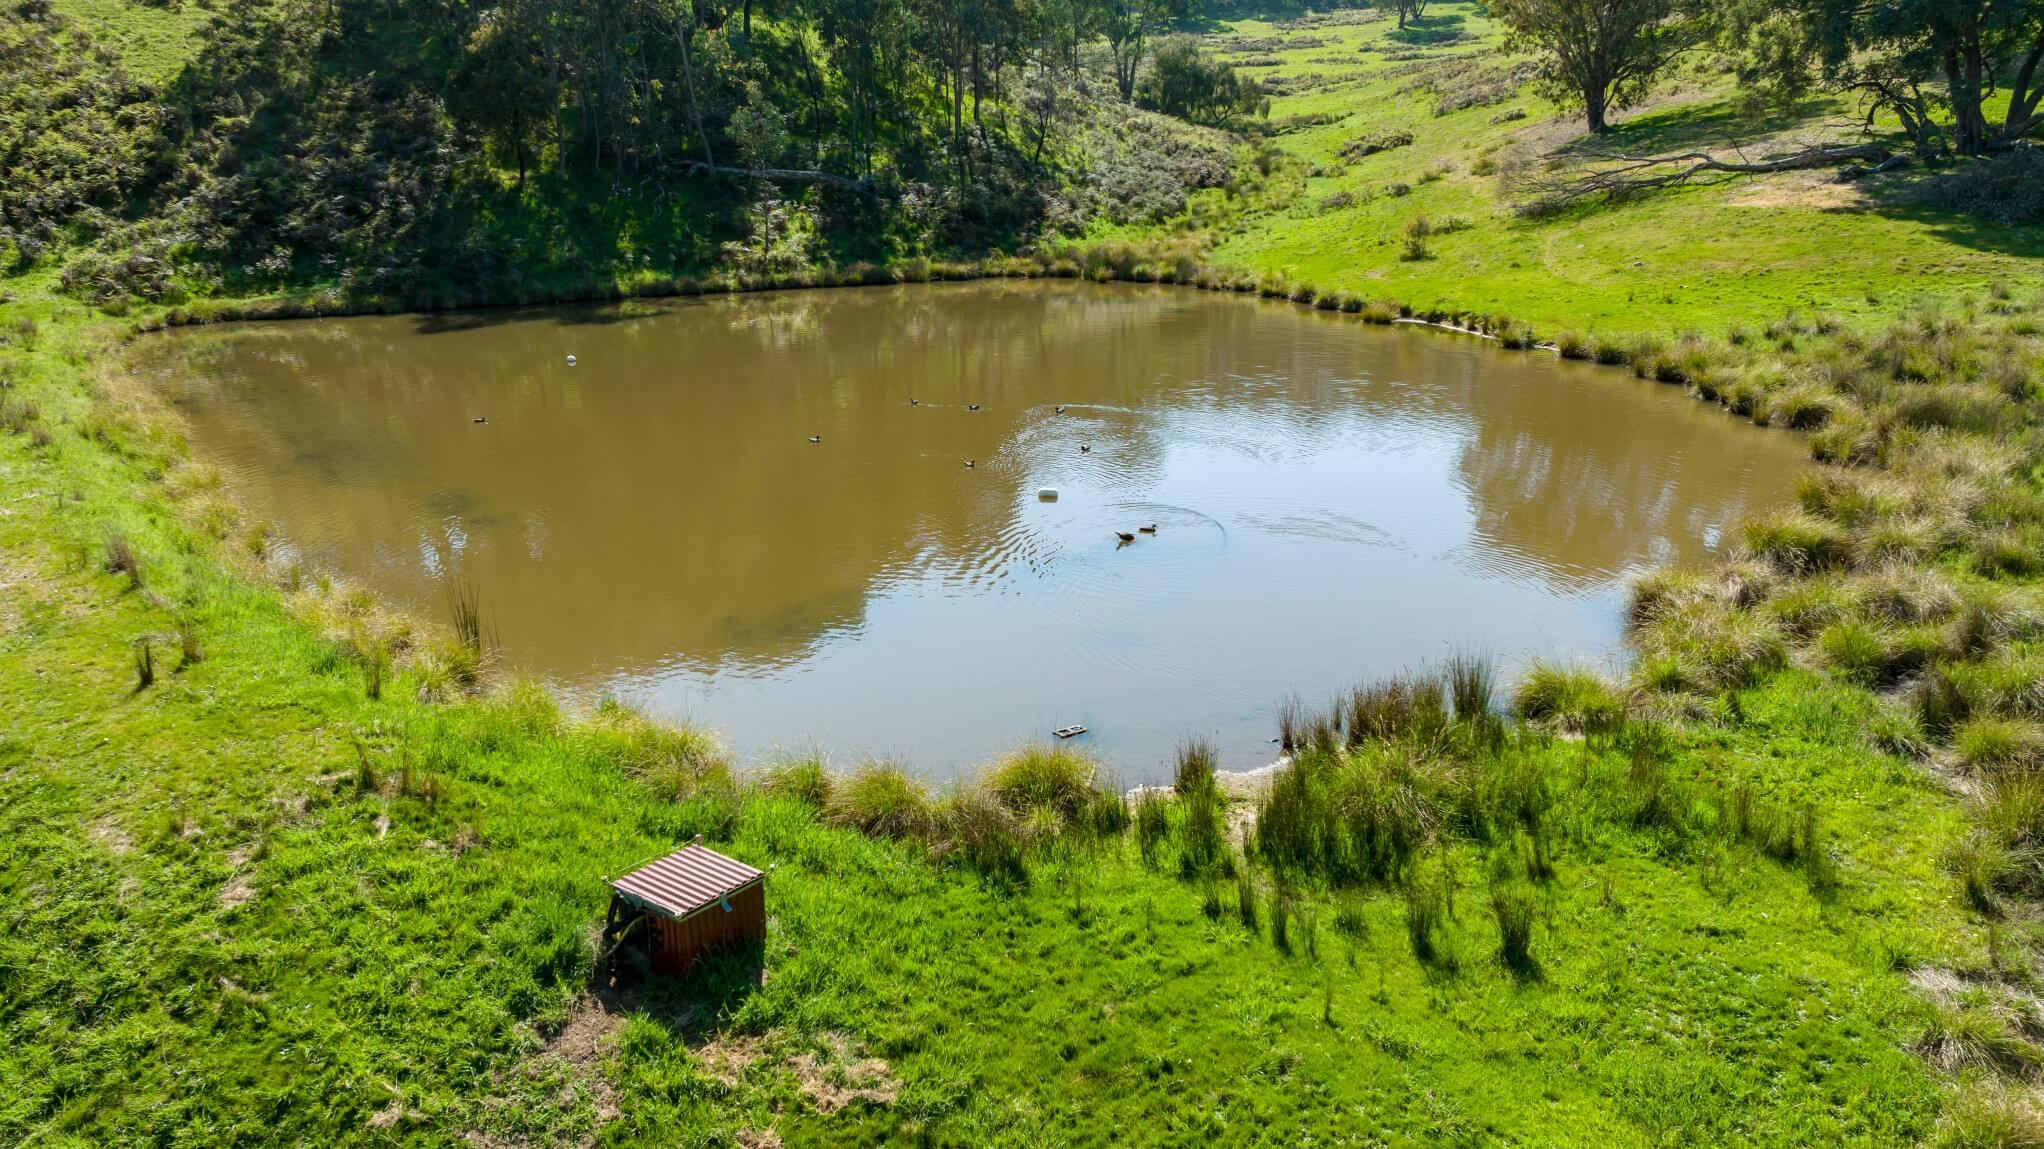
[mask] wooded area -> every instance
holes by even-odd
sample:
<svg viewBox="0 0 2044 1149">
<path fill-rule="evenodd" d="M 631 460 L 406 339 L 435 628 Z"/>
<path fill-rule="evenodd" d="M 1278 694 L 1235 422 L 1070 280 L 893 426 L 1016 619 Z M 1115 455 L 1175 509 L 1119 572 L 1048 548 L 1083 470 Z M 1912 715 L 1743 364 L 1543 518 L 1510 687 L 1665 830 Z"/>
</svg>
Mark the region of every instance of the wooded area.
<svg viewBox="0 0 2044 1149">
<path fill-rule="evenodd" d="M 411 292 L 429 267 L 442 279 L 517 281 L 532 262 L 588 268 L 631 262 L 789 269 L 829 249 L 839 261 L 1019 249 L 1050 235 L 1082 231 L 1101 211 L 1119 224 L 1132 198 L 1150 212 L 1183 210 L 1183 190 L 1135 196 L 1082 191 L 1124 109 L 1139 105 L 1194 124 L 1238 130 L 1269 106 L 1265 86 L 1208 49 L 1194 30 L 1206 16 L 1183 0 L 273 0 L 225 6 L 198 29 L 194 56 L 161 88 L 136 80 L 43 0 L 12 0 L 0 47 L 0 259 L 19 269 L 62 251 L 64 286 L 93 300 L 174 298 L 179 280 L 199 292 L 333 281 L 345 292 Z M 1797 0 L 1716 4 L 1695 0 L 1501 0 L 1491 11 L 1535 59 L 1540 90 L 1598 133 L 1681 62 L 1707 52 L 1735 67 L 1753 108 L 1790 105 L 1820 88 L 1856 97 L 1868 128 L 1895 122 L 1918 158 L 2003 152 L 2044 130 L 2044 0 Z M 1432 20 L 1420 3 L 1379 4 L 1402 28 Z M 1120 167 L 1162 180 L 1175 165 L 1149 153 Z M 1188 188 L 1221 184 L 1203 157 Z M 1610 191 L 1624 176 L 1601 176 L 1584 186 Z"/>
</svg>

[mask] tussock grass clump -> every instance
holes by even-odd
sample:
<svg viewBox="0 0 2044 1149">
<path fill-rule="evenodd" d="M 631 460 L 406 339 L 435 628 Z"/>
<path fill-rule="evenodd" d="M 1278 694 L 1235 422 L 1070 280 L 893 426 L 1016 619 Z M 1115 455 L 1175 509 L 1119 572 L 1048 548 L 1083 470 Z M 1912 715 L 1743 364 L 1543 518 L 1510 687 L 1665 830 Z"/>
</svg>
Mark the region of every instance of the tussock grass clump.
<svg viewBox="0 0 2044 1149">
<path fill-rule="evenodd" d="M 1437 737 L 1449 724 L 1450 716 L 1442 678 L 1428 673 L 1407 673 L 1354 687 L 1346 704 L 1346 742 L 1352 749 L 1370 742 L 1427 741 Z"/>
<path fill-rule="evenodd" d="M 1790 573 L 1830 568 L 1847 564 L 1852 556 L 1851 540 L 1845 530 L 1834 522 L 1802 512 L 1781 511 L 1749 521 L 1741 527 L 1741 538 L 1746 550 L 1756 558 Z"/>
<path fill-rule="evenodd" d="M 1811 383 L 1800 383 L 1769 393 L 1762 398 L 1750 417 L 1756 423 L 1803 431 L 1817 430 L 1828 424 L 1839 408 L 1839 400 L 1819 386 Z"/>
<path fill-rule="evenodd" d="M 1932 1149 L 2044 1149 L 2044 1108 L 2023 1088 L 2004 1085 L 1969 1088 L 1943 1115 L 1934 1137 L 1928 1142 Z"/>
<path fill-rule="evenodd" d="M 1871 685 L 1886 685 L 1919 670 L 1936 656 L 1940 637 L 1934 631 L 1912 630 L 1900 632 L 1855 618 L 1849 618 L 1830 623 L 1816 638 L 1815 647 L 1825 665 L 1848 678 Z"/>
<path fill-rule="evenodd" d="M 145 583 L 144 564 L 140 554 L 124 531 L 114 530 L 105 535 L 103 569 L 110 573 L 126 574 L 131 589 L 140 589 Z"/>
<path fill-rule="evenodd" d="M 1454 716 L 1458 721 L 1471 722 L 1490 716 L 1495 689 L 1495 669 L 1488 659 L 1466 654 L 1457 654 L 1449 659 L 1445 668 L 1447 688 Z"/>
<path fill-rule="evenodd" d="M 1634 579 L 1629 587 L 1626 614 L 1628 622 L 1635 627 L 1649 623 L 1666 614 L 1713 598 L 1714 588 L 1708 578 L 1696 572 L 1671 569 L 1661 569 L 1644 574 Z"/>
<path fill-rule="evenodd" d="M 1404 918 L 1409 943 L 1416 958 L 1424 963 L 1432 963 L 1441 955 L 1436 934 L 1442 927 L 1444 916 L 1444 905 L 1442 892 L 1434 885 L 1415 881 L 1407 884 L 1404 893 Z"/>
<path fill-rule="evenodd" d="M 1679 678 L 1696 690 L 1713 691 L 1749 685 L 1788 664 L 1788 648 L 1778 621 L 1769 616 L 1738 608 L 1736 604 L 1710 601 L 1667 612 L 1634 633 L 1634 644 L 1644 660 L 1670 660 L 1679 670 Z"/>
<path fill-rule="evenodd" d="M 1491 893 L 1491 909 L 1500 933 L 1500 958 L 1508 968 L 1521 975 L 1528 975 L 1537 971 L 1538 965 L 1532 953 L 1532 935 L 1537 916 L 1537 902 L 1532 892 L 1517 885 L 1508 884 L 1494 887 Z"/>
<path fill-rule="evenodd" d="M 1280 883 L 1272 887 L 1269 902 L 1269 915 L 1272 943 L 1280 953 L 1291 953 L 1290 924 L 1294 909 L 1292 893 Z"/>
<path fill-rule="evenodd" d="M 1892 567 L 1850 580 L 1845 589 L 1846 594 L 1859 610 L 1869 617 L 1897 624 L 1929 623 L 1949 618 L 1957 611 L 1963 600 L 1951 582 L 1935 572 L 1919 569 Z"/>
<path fill-rule="evenodd" d="M 833 824 L 854 828 L 871 837 L 901 840 L 928 840 L 935 825 L 935 810 L 926 789 L 899 764 L 879 762 L 862 765 L 835 787 L 825 814 Z"/>
<path fill-rule="evenodd" d="M 2044 843 L 2044 776 L 2031 770 L 1993 774 L 1984 779 L 1975 806 L 1976 819 L 1982 831 L 1990 835 L 2001 849 L 2013 851 L 2030 851 Z"/>
<path fill-rule="evenodd" d="M 1139 855 L 1145 865 L 1155 866 L 1162 846 L 1170 834 L 1170 819 L 1169 804 L 1161 793 L 1153 789 L 1145 789 L 1137 797 L 1134 809 L 1134 825 Z"/>
<path fill-rule="evenodd" d="M 1180 867 L 1187 876 L 1212 873 L 1227 864 L 1231 856 L 1228 851 L 1224 802 L 1216 786 L 1207 786 L 1194 789 L 1183 797 L 1184 815 L 1179 835 Z"/>
<path fill-rule="evenodd" d="M 1368 925 L 1362 902 L 1353 896 L 1344 896 L 1338 903 L 1334 917 L 1333 924 L 1336 932 L 1351 939 L 1359 940 L 1368 935 Z"/>
<path fill-rule="evenodd" d="M 996 885 L 1021 886 L 1029 880 L 1025 858 L 1030 841 L 1025 827 L 1010 810 L 989 795 L 967 787 L 952 794 L 927 815 L 930 829 L 942 836 L 937 853 L 953 855 L 960 862 Z M 912 825 L 914 819 L 883 816 L 879 824 L 887 827 L 878 836 L 905 838 L 918 836 L 915 830 L 896 827 Z"/>
<path fill-rule="evenodd" d="M 2022 643 L 2044 636 L 2044 614 L 2040 614 L 2038 601 L 2026 592 L 1989 584 L 1964 588 L 1950 620 L 1949 648 L 1954 658 L 1977 658 L 1989 655 L 2013 643 Z"/>
<path fill-rule="evenodd" d="M 1525 671 L 1513 694 L 1514 709 L 1524 720 L 1549 725 L 1574 734 L 1599 734 L 1614 730 L 1623 720 L 1626 706 L 1617 691 L 1602 677 L 1586 667 L 1536 662 Z"/>
<path fill-rule="evenodd" d="M 1589 357 L 1599 364 L 1609 366 L 1625 366 L 1630 360 L 1633 348 L 1630 340 L 1612 337 L 1599 337 L 1590 342 Z"/>
<path fill-rule="evenodd" d="M 1918 1053 L 1943 1071 L 1954 1074 L 1968 1070 L 2022 1076 L 2037 1068 L 2040 1058 L 2037 1049 L 2011 1029 L 2010 1025 L 1984 1004 L 1965 1003 L 1938 1007 L 1915 1046 Z"/>
<path fill-rule="evenodd" d="M 697 728 L 657 723 L 617 699 L 606 699 L 599 705 L 595 719 L 586 733 L 597 753 L 673 800 L 684 800 L 706 789 L 735 793 L 736 785 L 725 750 L 713 735 Z"/>
<path fill-rule="evenodd" d="M 1098 768 L 1091 758 L 1076 750 L 1039 744 L 1023 748 L 998 761 L 981 781 L 987 792 L 1013 813 L 1026 814 L 1041 810 L 1050 810 L 1069 822 L 1079 820 L 1098 795 Z"/>
<path fill-rule="evenodd" d="M 2024 643 L 1996 651 L 1976 662 L 1948 664 L 1943 671 L 1955 690 L 1963 696 L 1965 712 L 2044 718 L 2044 652 L 2031 643 Z"/>
<path fill-rule="evenodd" d="M 1969 559 L 1973 570 L 1988 577 L 2025 577 L 2044 572 L 2044 531 L 2032 526 L 1992 531 L 1975 537 Z"/>
<path fill-rule="evenodd" d="M 1844 527 L 1855 527 L 1904 513 L 1913 504 L 1910 494 L 1895 480 L 1884 474 L 1853 470 L 1823 469 L 1806 472 L 1797 481 L 1797 500 L 1807 514 L 1829 519 Z"/>
<path fill-rule="evenodd" d="M 1280 750 L 1290 754 L 1302 744 L 1302 736 L 1308 720 L 1303 702 L 1295 696 L 1288 696 L 1277 703 L 1275 714 L 1278 729 Z"/>
<path fill-rule="evenodd" d="M 1969 769 L 1981 771 L 2026 770 L 2044 766 L 2044 727 L 2032 719 L 1980 716 L 1966 720 L 1955 729 L 1953 735 L 1954 749 L 1961 763 Z"/>
<path fill-rule="evenodd" d="M 1977 828 L 1965 836 L 1946 859 L 1947 867 L 1959 881 L 1968 902 L 1982 913 L 1996 916 L 2002 912 L 2001 891 L 2018 867 L 2019 855 L 1996 835 Z"/>
<path fill-rule="evenodd" d="M 1448 782 L 1435 766 L 1397 747 L 1386 746 L 1358 754 L 1343 751 L 1297 758 L 1278 774 L 1260 805 L 1252 844 L 1256 854 L 1277 869 L 1320 875 L 1339 885 L 1399 880 L 1409 873 L 1423 847 L 1433 839 L 1444 817 L 1442 791 Z"/>
<path fill-rule="evenodd" d="M 361 661 L 363 669 L 365 697 L 372 701 L 381 700 L 384 687 L 390 676 L 391 666 L 387 647 L 379 642 L 373 642 L 362 652 Z"/>
<path fill-rule="evenodd" d="M 1812 639 L 1834 624 L 1859 621 L 1863 608 L 1860 600 L 1843 581 L 1834 578 L 1806 580 L 1794 583 L 1767 602 L 1766 608 L 1787 634 L 1803 640 Z"/>
<path fill-rule="evenodd" d="M 835 780 L 823 759 L 814 755 L 777 762 L 768 766 L 759 779 L 759 788 L 763 793 L 793 799 L 819 811 L 827 810 L 835 785 Z"/>
<path fill-rule="evenodd" d="M 1671 769 L 1672 745 L 1666 730 L 1656 725 L 1642 723 L 1627 726 L 1619 734 L 1618 743 L 1627 760 L 1622 796 L 1626 819 L 1636 828 L 1670 831 L 1679 836 L 1689 831 L 1692 795 Z"/>
<path fill-rule="evenodd" d="M 1563 359 L 1576 360 L 1589 360 L 1592 356 L 1592 346 L 1588 336 L 1579 331 L 1569 330 L 1558 335 L 1555 344 L 1558 355 Z"/>
<path fill-rule="evenodd" d="M 154 654 L 154 641 L 152 636 L 145 636 L 135 642 L 135 666 L 138 691 L 145 690 L 154 684 L 156 676 Z"/>
</svg>

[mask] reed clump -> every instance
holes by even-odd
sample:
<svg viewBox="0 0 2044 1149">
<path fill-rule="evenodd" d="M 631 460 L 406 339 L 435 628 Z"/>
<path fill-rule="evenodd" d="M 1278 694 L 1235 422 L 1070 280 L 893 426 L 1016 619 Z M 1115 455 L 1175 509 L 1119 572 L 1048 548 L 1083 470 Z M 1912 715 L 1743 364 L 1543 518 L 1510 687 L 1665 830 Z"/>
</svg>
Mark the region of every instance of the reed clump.
<svg viewBox="0 0 2044 1149">
<path fill-rule="evenodd" d="M 1537 903 L 1533 892 L 1513 883 L 1506 883 L 1494 887 L 1491 892 L 1490 907 L 1500 934 L 1499 956 L 1506 966 L 1522 977 L 1537 973 L 1538 965 L 1532 953 L 1532 939 L 1537 916 Z"/>
<path fill-rule="evenodd" d="M 110 573 L 125 574 L 128 579 L 130 589 L 139 589 L 145 584 L 145 570 L 141 555 L 125 532 L 114 529 L 105 536 L 104 546 L 103 569 Z"/>
<path fill-rule="evenodd" d="M 1182 798 L 1215 787 L 1219 754 L 1211 739 L 1197 737 L 1181 742 L 1175 753 L 1173 792 Z"/>
</svg>

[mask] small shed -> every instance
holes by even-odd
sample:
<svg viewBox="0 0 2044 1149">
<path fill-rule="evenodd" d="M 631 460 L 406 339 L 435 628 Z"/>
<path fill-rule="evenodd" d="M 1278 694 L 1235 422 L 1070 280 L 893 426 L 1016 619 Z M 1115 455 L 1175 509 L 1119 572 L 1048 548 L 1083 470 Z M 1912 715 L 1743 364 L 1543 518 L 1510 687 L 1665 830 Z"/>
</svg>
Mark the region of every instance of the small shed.
<svg viewBox="0 0 2044 1149">
<path fill-rule="evenodd" d="M 614 893 L 604 934 L 615 942 L 641 942 L 653 969 L 683 975 L 702 955 L 719 948 L 765 942 L 764 872 L 696 843 L 609 881 Z M 632 926 L 643 921 L 643 935 L 628 937 Z"/>
</svg>

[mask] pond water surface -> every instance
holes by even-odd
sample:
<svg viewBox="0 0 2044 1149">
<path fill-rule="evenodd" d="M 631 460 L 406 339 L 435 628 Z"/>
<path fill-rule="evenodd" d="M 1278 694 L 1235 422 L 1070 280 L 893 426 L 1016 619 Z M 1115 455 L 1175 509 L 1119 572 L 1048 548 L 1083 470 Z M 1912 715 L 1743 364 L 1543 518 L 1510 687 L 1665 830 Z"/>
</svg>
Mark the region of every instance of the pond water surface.
<svg viewBox="0 0 2044 1149">
<path fill-rule="evenodd" d="M 1237 768 L 1270 759 L 1274 703 L 1290 692 L 1317 703 L 1351 682 L 1464 650 L 1493 655 L 1506 671 L 1533 655 L 1615 660 L 1625 578 L 1646 565 L 1703 558 L 1738 516 L 1787 498 L 1804 449 L 1792 435 L 1753 429 L 1664 385 L 1433 331 L 1381 328 L 1287 304 L 1179 289 L 1047 282 L 982 282 L 539 310 L 301 322 L 183 333 L 161 371 L 203 454 L 222 465 L 232 489 L 304 556 L 439 617 L 454 579 L 475 586 L 508 662 L 577 693 L 618 695 L 719 728 L 748 759 L 782 748 L 898 758 L 940 779 L 1068 723 L 1128 781 L 1157 777 L 1181 737 L 1210 734 Z"/>
</svg>

